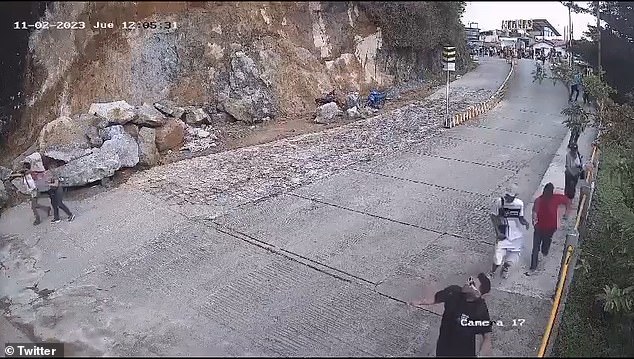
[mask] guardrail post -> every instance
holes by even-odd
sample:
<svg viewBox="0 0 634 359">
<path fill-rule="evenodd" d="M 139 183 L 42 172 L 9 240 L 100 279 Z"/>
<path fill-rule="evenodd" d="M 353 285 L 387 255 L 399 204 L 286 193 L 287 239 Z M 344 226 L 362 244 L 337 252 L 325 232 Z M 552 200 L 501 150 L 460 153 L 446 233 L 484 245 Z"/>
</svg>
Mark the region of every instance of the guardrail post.
<svg viewBox="0 0 634 359">
<path fill-rule="evenodd" d="M 579 238 L 578 230 L 574 229 L 566 235 L 566 237 L 561 262 L 558 279 L 558 283 L 563 273 L 562 269 L 565 268 L 565 261 L 567 252 L 569 247 L 572 246 L 573 253 L 570 259 L 571 263 L 569 264 L 568 271 L 574 267 L 575 260 L 577 251 L 577 247 Z M 567 283 L 563 283 L 564 289 Z M 568 282 L 568 276 L 566 280 Z"/>
</svg>

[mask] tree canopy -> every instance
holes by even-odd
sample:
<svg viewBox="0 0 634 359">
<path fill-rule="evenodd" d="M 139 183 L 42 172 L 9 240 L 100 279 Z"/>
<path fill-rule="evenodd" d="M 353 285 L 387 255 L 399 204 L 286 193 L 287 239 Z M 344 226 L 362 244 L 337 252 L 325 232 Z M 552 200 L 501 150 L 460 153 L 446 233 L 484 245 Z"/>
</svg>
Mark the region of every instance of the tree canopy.
<svg viewBox="0 0 634 359">
<path fill-rule="evenodd" d="M 596 14 L 596 8 L 599 4 L 601 19 L 604 23 L 600 30 L 601 38 L 601 65 L 605 75 L 605 80 L 618 91 L 612 99 L 620 103 L 628 102 L 634 96 L 634 74 L 631 70 L 634 65 L 634 2 L 606 1 L 602 2 L 593 2 L 586 8 L 573 3 L 571 7 L 574 12 Z M 585 34 L 590 40 L 585 39 L 573 42 L 572 51 L 580 56 L 593 67 L 598 68 L 598 57 L 597 30 L 596 26 L 589 26 L 589 31 Z M 571 2 L 561 2 L 567 6 Z"/>
</svg>

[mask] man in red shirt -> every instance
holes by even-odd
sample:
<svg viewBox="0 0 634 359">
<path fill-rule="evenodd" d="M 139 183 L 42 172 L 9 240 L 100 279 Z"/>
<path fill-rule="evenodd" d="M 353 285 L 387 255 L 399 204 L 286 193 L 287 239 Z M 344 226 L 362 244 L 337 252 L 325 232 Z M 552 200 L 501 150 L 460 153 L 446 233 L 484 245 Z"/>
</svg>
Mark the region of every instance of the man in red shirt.
<svg viewBox="0 0 634 359">
<path fill-rule="evenodd" d="M 547 257 L 553 235 L 558 228 L 558 208 L 562 205 L 566 205 L 566 211 L 570 210 L 572 202 L 568 197 L 562 194 L 554 194 L 554 185 L 548 182 L 543 189 L 543 194 L 535 200 L 532 211 L 534 230 L 533 244 L 530 270 L 525 275 L 532 275 L 537 268 L 538 260 L 540 249 L 543 255 Z"/>
</svg>

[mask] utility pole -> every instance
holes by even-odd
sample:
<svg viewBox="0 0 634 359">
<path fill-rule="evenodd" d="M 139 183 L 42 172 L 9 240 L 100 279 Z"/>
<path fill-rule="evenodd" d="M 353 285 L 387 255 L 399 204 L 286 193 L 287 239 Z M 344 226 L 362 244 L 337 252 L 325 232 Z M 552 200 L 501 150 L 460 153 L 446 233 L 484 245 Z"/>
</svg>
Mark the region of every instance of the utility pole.
<svg viewBox="0 0 634 359">
<path fill-rule="evenodd" d="M 598 74 L 600 80 L 602 75 L 601 56 L 601 42 L 600 21 L 600 3 L 601 2 L 597 1 L 595 2 L 596 6 L 597 27 L 598 57 Z"/>
<path fill-rule="evenodd" d="M 569 63 L 572 68 L 573 61 L 572 63 L 572 42 L 573 34 L 572 27 L 571 12 L 571 8 L 572 2 L 568 2 L 569 16 L 569 27 L 568 25 L 569 33 L 568 45 L 569 59 Z"/>
</svg>

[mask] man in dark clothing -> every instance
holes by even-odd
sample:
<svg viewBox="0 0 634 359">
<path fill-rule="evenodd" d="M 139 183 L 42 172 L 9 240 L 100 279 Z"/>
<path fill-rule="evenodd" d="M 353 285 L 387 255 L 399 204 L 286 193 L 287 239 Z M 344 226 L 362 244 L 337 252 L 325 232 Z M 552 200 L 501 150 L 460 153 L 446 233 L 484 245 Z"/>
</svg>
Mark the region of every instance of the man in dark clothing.
<svg viewBox="0 0 634 359">
<path fill-rule="evenodd" d="M 543 189 L 543 194 L 535 200 L 533 207 L 532 215 L 534 227 L 534 231 L 533 244 L 530 269 L 525 275 L 532 275 L 536 271 L 540 249 L 543 255 L 547 257 L 553 236 L 558 227 L 558 207 L 565 204 L 567 212 L 571 207 L 571 200 L 566 196 L 562 194 L 554 194 L 554 185 L 548 182 Z"/>
<path fill-rule="evenodd" d="M 437 342 L 436 351 L 436 357 L 476 357 L 476 335 L 481 334 L 483 338 L 479 353 L 480 356 L 491 356 L 491 337 L 492 327 L 487 306 L 482 296 L 490 291 L 491 285 L 490 281 L 484 273 L 480 273 L 476 278 L 470 277 L 462 287 L 455 285 L 450 286 L 436 293 L 433 299 L 427 298 L 407 303 L 414 306 L 444 303 L 444 312 L 442 318 L 439 337 Z"/>
<path fill-rule="evenodd" d="M 61 185 L 60 180 L 54 175 L 50 177 L 49 182 L 50 185 L 49 194 L 53 208 L 54 216 L 52 223 L 59 223 L 61 220 L 59 216 L 59 210 L 60 208 L 67 214 L 69 222 L 73 220 L 75 217 L 68 208 L 63 202 L 63 188 Z"/>
</svg>

